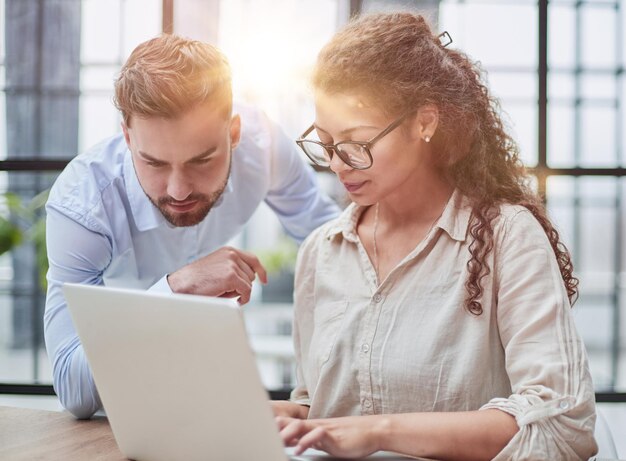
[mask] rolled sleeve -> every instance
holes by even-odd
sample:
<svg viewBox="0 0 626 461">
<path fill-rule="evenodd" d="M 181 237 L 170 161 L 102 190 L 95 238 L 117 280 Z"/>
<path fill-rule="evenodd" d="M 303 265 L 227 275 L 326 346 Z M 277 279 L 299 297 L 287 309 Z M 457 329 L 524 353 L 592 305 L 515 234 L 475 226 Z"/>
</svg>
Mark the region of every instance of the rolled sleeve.
<svg viewBox="0 0 626 461">
<path fill-rule="evenodd" d="M 545 233 L 536 219 L 527 211 L 519 211 L 504 220 L 504 229 L 496 262 L 497 280 L 497 319 L 501 342 L 505 351 L 507 372 L 513 393 L 509 398 L 494 398 L 480 409 L 496 408 L 514 416 L 520 429 L 510 442 L 495 459 L 537 460 L 542 459 L 586 460 L 598 451 L 593 433 L 595 424 L 595 399 L 585 348 L 576 330 L 570 311 L 570 305 L 557 262 Z"/>
</svg>

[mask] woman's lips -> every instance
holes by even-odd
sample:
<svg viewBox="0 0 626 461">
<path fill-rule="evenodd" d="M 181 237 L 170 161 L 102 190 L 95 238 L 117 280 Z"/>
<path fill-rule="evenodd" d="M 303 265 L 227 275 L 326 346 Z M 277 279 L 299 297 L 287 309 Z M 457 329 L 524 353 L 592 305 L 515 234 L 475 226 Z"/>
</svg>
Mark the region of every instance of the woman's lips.
<svg viewBox="0 0 626 461">
<path fill-rule="evenodd" d="M 366 182 L 367 181 L 364 181 L 360 182 L 343 182 L 343 184 L 347 191 L 351 193 L 358 191 Z"/>
</svg>

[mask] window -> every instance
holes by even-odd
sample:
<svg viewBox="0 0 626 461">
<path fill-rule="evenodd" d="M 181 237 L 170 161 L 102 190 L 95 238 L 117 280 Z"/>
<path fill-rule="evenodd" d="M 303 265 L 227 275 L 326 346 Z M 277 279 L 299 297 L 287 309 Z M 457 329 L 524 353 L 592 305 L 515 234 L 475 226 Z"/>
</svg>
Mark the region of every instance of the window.
<svg viewBox="0 0 626 461">
<path fill-rule="evenodd" d="M 23 217 L 12 203 L 18 200 L 23 209 L 33 204 L 31 199 L 51 185 L 59 172 L 72 157 L 102 138 L 118 132 L 121 118 L 111 103 L 113 79 L 122 62 L 138 43 L 159 33 L 161 26 L 161 0 L 67 0 L 62 2 L 42 1 L 0 0 L 0 34 L 5 37 L 0 48 L 0 141 L 0 217 L 16 222 L 22 231 L 23 243 L 0 255 L 0 383 L 19 384 L 51 384 L 51 368 L 43 346 L 42 318 L 45 299 L 44 285 L 41 280 L 46 266 L 37 260 L 36 243 L 42 241 L 30 237 L 43 216 L 40 207 L 33 216 Z M 7 199 L 7 193 L 16 195 L 16 200 Z M 0 220 L 0 242 L 3 237 Z"/>
<path fill-rule="evenodd" d="M 0 49 L 0 183 L 0 217 L 15 217 L 3 192 L 17 193 L 24 205 L 50 185 L 67 160 L 104 137 L 118 132 L 120 119 L 111 102 L 113 77 L 132 48 L 162 30 L 163 6 L 173 13 L 175 31 L 218 44 L 232 62 L 236 98 L 260 106 L 294 138 L 311 122 L 314 112 L 306 75 L 319 49 L 352 12 L 419 7 L 440 29 L 449 31 L 456 45 L 481 62 L 494 95 L 500 98 L 506 121 L 521 149 L 523 159 L 536 177 L 538 190 L 545 195 L 549 211 L 573 256 L 582 294 L 572 312 L 587 346 L 593 378 L 598 391 L 622 392 L 626 391 L 626 363 L 625 266 L 626 192 L 624 160 L 626 154 L 625 105 L 626 76 L 624 72 L 626 15 L 622 1 L 443 0 L 439 1 L 365 0 L 257 0 L 67 0 L 63 2 L 0 0 L 0 31 L 6 39 Z M 42 346 L 41 316 L 44 308 L 34 244 L 29 241 L 0 256 L 0 383 L 51 383 L 50 367 Z M 288 387 L 294 384 L 290 351 L 289 328 L 289 309 L 274 304 L 258 305 L 249 311 L 251 329 L 267 387 Z M 234 243 L 255 251 L 271 249 L 280 239 L 279 227 L 271 211 L 262 207 Z M 331 193 L 335 184 L 332 176 L 319 177 Z M 25 228 L 36 223 L 22 220 L 19 224 Z"/>
</svg>

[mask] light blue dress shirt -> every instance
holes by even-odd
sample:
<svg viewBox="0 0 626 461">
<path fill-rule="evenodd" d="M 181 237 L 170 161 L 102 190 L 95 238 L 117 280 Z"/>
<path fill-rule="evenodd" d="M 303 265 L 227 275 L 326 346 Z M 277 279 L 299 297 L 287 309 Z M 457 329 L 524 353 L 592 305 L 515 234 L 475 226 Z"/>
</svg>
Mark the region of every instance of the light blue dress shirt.
<svg viewBox="0 0 626 461">
<path fill-rule="evenodd" d="M 53 366 L 54 387 L 64 407 L 81 419 L 89 417 L 102 407 L 84 352 L 74 328 L 61 289 L 64 282 L 169 291 L 166 275 L 223 246 L 240 231 L 262 201 L 266 202 L 274 211 L 288 234 L 300 242 L 315 228 L 338 215 L 338 207 L 318 189 L 313 171 L 302 159 L 294 142 L 261 113 L 248 107 L 236 106 L 235 110 L 242 118 L 241 142 L 233 152 L 231 174 L 222 197 L 202 222 L 192 227 L 175 227 L 168 223 L 146 196 L 135 173 L 131 155 L 121 134 L 105 140 L 74 159 L 61 174 L 52 188 L 47 205 L 47 242 L 49 263 L 47 300 L 44 318 L 44 328 L 47 351 Z"/>
</svg>

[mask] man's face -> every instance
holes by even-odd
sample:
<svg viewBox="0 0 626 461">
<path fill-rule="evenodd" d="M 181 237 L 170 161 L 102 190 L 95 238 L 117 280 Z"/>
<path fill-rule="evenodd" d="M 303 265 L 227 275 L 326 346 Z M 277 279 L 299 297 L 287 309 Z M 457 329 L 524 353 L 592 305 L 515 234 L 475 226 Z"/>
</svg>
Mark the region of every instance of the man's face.
<svg viewBox="0 0 626 461">
<path fill-rule="evenodd" d="M 230 119 L 221 109 L 205 104 L 192 109 L 177 118 L 150 117 L 146 118 L 132 117 L 128 126 L 122 125 L 127 144 L 131 152 L 136 173 L 142 188 L 152 203 L 157 207 L 168 222 L 175 226 L 192 226 L 201 222 L 224 191 L 230 172 L 232 150 L 239 141 L 240 127 L 240 120 L 237 115 Z"/>
</svg>

